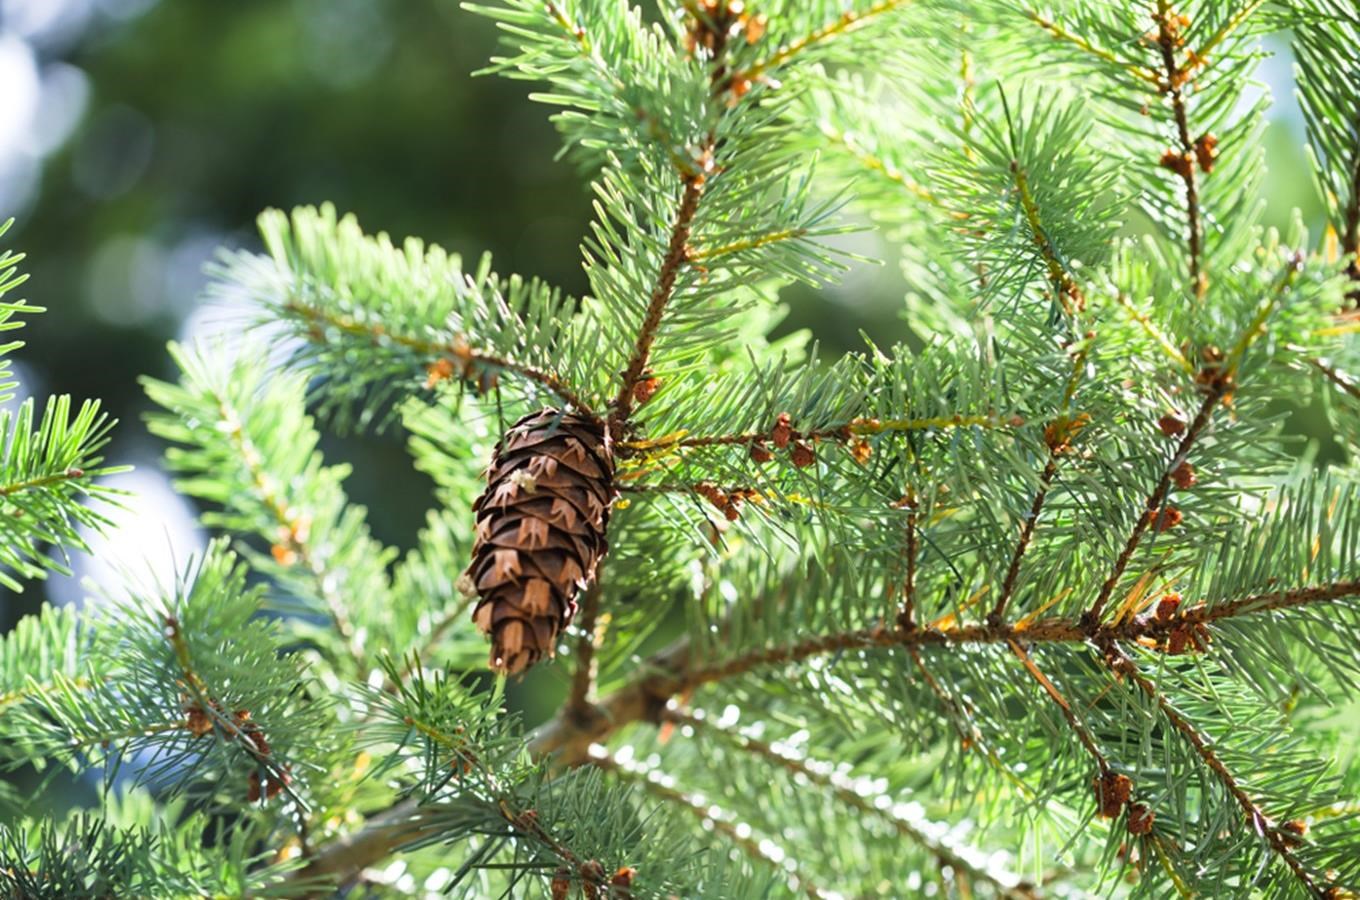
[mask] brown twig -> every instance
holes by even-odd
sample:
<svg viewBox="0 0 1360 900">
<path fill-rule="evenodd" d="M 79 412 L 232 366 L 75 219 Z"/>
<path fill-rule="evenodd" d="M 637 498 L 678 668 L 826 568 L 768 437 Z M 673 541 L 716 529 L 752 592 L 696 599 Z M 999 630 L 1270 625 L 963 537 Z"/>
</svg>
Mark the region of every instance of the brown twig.
<svg viewBox="0 0 1360 900">
<path fill-rule="evenodd" d="M 989 625 L 1000 626 L 1003 622 L 1007 606 L 1014 593 L 1023 558 L 1032 539 L 1038 519 L 1042 511 L 1057 470 L 1058 451 L 1050 446 L 1049 454 L 1029 511 L 1007 569 L 999 596 L 988 618 Z"/>
<path fill-rule="evenodd" d="M 907 431 L 966 427 L 999 428 L 1020 426 L 1024 421 L 1015 416 L 1005 418 L 992 415 L 956 415 L 901 419 L 856 418 L 846 422 L 805 430 L 789 430 L 791 439 L 814 440 L 842 440 L 849 436 L 865 436 L 891 431 Z M 735 445 L 772 441 L 772 429 L 758 431 L 689 437 L 682 434 L 656 439 L 620 442 L 619 449 L 626 452 L 653 451 L 677 448 L 694 448 Z"/>
<path fill-rule="evenodd" d="M 630 417 L 634 401 L 634 391 L 644 372 L 665 310 L 672 296 L 681 267 L 687 262 L 687 245 L 694 219 L 703 190 L 704 177 L 698 174 L 684 175 L 682 196 L 670 234 L 666 251 L 630 359 L 622 373 L 620 390 L 612 405 L 611 421 L 616 433 Z"/>
<path fill-rule="evenodd" d="M 667 710 L 664 717 L 667 721 L 691 727 L 697 732 L 711 736 L 821 787 L 829 789 L 837 800 L 859 813 L 884 821 L 899 835 L 921 846 L 942 865 L 987 882 L 995 887 L 1000 896 L 1021 900 L 1031 900 L 1037 896 L 1034 889 L 1013 873 L 994 869 L 968 859 L 958 847 L 925 832 L 915 823 L 887 808 L 881 807 L 839 778 L 786 753 L 765 742 L 722 728 L 700 715 Z"/>
<path fill-rule="evenodd" d="M 1225 388 L 1219 384 L 1209 386 L 1196 415 L 1183 436 L 1170 462 L 1165 468 L 1154 490 L 1148 495 L 1143 509 L 1101 590 L 1083 618 L 1090 630 L 1097 628 L 1106 605 L 1139 545 L 1147 529 L 1152 526 L 1168 493 L 1176 470 L 1186 459 L 1207 426 L 1213 411 L 1222 398 Z"/>
<path fill-rule="evenodd" d="M 1096 762 L 1102 774 L 1110 771 L 1109 761 L 1096 744 L 1089 731 L 1076 715 L 1069 702 L 1047 675 L 1040 669 L 1020 642 L 1012 639 L 1007 641 L 1008 645 L 1030 675 L 1043 689 L 1059 709 L 1084 748 Z"/>
<path fill-rule="evenodd" d="M 355 337 L 361 337 L 375 345 L 396 344 L 419 355 L 445 361 L 461 369 L 473 364 L 510 372 L 542 386 L 582 413 L 595 415 L 590 406 L 579 393 L 554 373 L 492 353 L 471 348 L 459 335 L 447 341 L 434 341 L 390 331 L 383 326 L 367 325 L 337 313 L 290 299 L 282 308 L 312 324 L 327 326 L 309 331 L 309 337 L 316 342 L 323 339 L 327 327 Z"/>
<path fill-rule="evenodd" d="M 1156 22 L 1158 27 L 1157 43 L 1161 53 L 1163 72 L 1159 80 L 1159 88 L 1170 97 L 1179 141 L 1182 164 L 1176 168 L 1185 186 L 1186 198 L 1190 274 L 1196 297 L 1202 297 L 1207 289 L 1207 278 L 1202 269 L 1203 228 L 1195 164 L 1196 154 L 1195 142 L 1190 132 L 1183 88 L 1189 74 L 1181 68 L 1176 56 L 1179 43 L 1179 26 L 1173 21 L 1175 14 L 1169 0 L 1157 0 Z"/>
<path fill-rule="evenodd" d="M 1180 713 L 1123 651 L 1111 645 L 1106 648 L 1110 664 L 1117 673 L 1128 677 L 1154 702 L 1173 728 L 1181 734 L 1238 804 L 1252 829 L 1265 838 L 1274 852 L 1284 861 L 1311 895 L 1321 898 L 1327 896 L 1312 875 L 1295 854 L 1289 841 L 1274 825 L 1242 787 L 1238 779 L 1227 767 L 1212 747 L 1210 742 L 1193 723 Z"/>
<path fill-rule="evenodd" d="M 1313 366 L 1323 373 L 1325 377 L 1345 392 L 1355 398 L 1360 400 L 1360 384 L 1318 359 L 1309 360 Z"/>
</svg>

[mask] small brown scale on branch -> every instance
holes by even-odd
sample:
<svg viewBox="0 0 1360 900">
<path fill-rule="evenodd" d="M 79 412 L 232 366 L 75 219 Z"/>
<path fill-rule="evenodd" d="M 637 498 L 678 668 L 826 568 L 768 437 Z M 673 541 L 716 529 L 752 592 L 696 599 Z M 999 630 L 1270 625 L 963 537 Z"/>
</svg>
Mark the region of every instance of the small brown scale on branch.
<svg viewBox="0 0 1360 900">
<path fill-rule="evenodd" d="M 576 596 L 593 582 L 599 562 L 607 550 L 606 527 L 615 492 L 613 452 L 603 424 L 596 419 L 545 408 L 523 418 L 512 426 L 498 445 L 487 474 L 487 488 L 474 504 L 477 520 L 473 559 L 459 587 L 479 598 L 472 616 L 480 629 L 491 637 L 490 666 L 499 672 L 517 674 L 554 652 L 558 638 L 577 610 Z"/>
<path fill-rule="evenodd" d="M 250 710 L 238 709 L 228 716 L 222 706 L 215 700 L 210 701 L 211 713 L 185 695 L 182 700 L 185 719 L 183 726 L 193 737 L 200 738 L 219 728 L 225 738 L 239 740 L 248 745 L 256 759 L 262 761 L 270 758 L 272 750 L 262 727 L 252 720 Z M 257 803 L 262 796 L 271 801 L 293 781 L 286 764 L 277 771 L 267 771 L 262 784 L 258 769 L 251 771 L 248 780 L 247 801 Z"/>
</svg>

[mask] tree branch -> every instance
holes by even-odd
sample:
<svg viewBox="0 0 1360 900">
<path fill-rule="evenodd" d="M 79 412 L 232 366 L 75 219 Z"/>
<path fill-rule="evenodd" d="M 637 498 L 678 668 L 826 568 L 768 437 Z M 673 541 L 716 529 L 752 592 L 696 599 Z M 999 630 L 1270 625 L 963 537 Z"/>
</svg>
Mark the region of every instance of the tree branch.
<svg viewBox="0 0 1360 900">
<path fill-rule="evenodd" d="M 1097 597 L 1083 618 L 1091 629 L 1098 627 L 1105 606 L 1137 549 L 1144 534 L 1160 514 L 1162 505 L 1169 491 L 1174 472 L 1186 459 L 1208 424 L 1212 413 L 1224 394 L 1223 388 L 1216 385 L 1209 388 L 1194 419 L 1183 436 L 1170 463 L 1166 466 L 1156 486 L 1146 499 L 1143 510 Z"/>
<path fill-rule="evenodd" d="M 1111 771 L 1108 759 L 1098 747 L 1089 731 L 1077 717 L 1069 702 L 1048 677 L 1035 663 L 1021 643 L 1015 640 L 1008 640 L 1008 645 L 1030 675 L 1043 689 L 1058 708 L 1086 751 L 1096 762 L 1102 775 Z"/>
<path fill-rule="evenodd" d="M 1000 895 L 1015 900 L 1030 900 L 1037 896 L 1033 888 L 1013 873 L 989 866 L 986 861 L 967 858 L 979 855 L 973 848 L 961 848 L 942 838 L 932 837 L 917 824 L 889 808 L 881 807 L 855 789 L 843 776 L 828 774 L 824 768 L 813 768 L 808 761 L 796 758 L 764 742 L 715 725 L 705 717 L 668 709 L 663 717 L 668 721 L 692 727 L 697 732 L 712 736 L 747 753 L 765 760 L 795 776 L 800 776 L 821 787 L 829 789 L 837 800 L 860 814 L 873 817 L 885 822 L 899 835 L 919 845 L 936 858 L 939 863 L 992 884 Z M 944 829 L 934 828 L 935 832 L 942 833 Z"/>
<path fill-rule="evenodd" d="M 842 440 L 850 436 L 866 436 L 892 431 L 907 431 L 970 427 L 998 429 L 1023 425 L 1023 420 L 1018 417 L 1003 418 L 992 415 L 955 415 L 907 419 L 895 419 L 857 418 L 841 424 L 830 425 L 804 431 L 790 430 L 790 439 L 817 440 Z M 626 452 L 734 445 L 773 441 L 773 428 L 761 431 L 689 437 L 682 432 L 656 439 L 620 442 L 617 447 Z"/>
<path fill-rule="evenodd" d="M 39 490 L 83 478 L 86 474 L 83 469 L 72 467 L 59 472 L 51 473 L 23 480 L 0 485 L 0 497 L 7 497 L 33 490 Z"/>
<path fill-rule="evenodd" d="M 1360 596 L 1360 580 L 1267 593 L 1209 606 L 1197 606 L 1168 621 L 1133 619 L 1114 626 L 1102 626 L 1092 637 L 1079 622 L 1059 619 L 1037 621 L 1026 628 L 977 626 L 946 632 L 924 629 L 901 631 L 875 629 L 817 638 L 789 647 L 752 651 L 725 664 L 692 668 L 692 644 L 684 637 L 643 662 L 635 678 L 594 707 L 600 714 L 584 721 L 563 711 L 533 732 L 527 745 L 530 754 L 540 759 L 552 756 L 555 764 L 571 768 L 591 761 L 591 747 L 631 723 L 663 721 L 671 698 L 701 685 L 747 673 L 763 665 L 795 661 L 842 650 L 892 646 L 965 645 L 1007 643 L 1011 641 L 1107 644 L 1163 635 L 1184 624 L 1203 624 Z M 433 813 L 421 813 L 409 801 L 373 818 L 359 832 L 323 846 L 305 869 L 325 875 L 360 871 L 412 842 L 426 828 Z"/>
<path fill-rule="evenodd" d="M 430 357 L 433 362 L 443 361 L 465 374 L 473 367 L 480 366 L 513 373 L 550 391 L 579 411 L 587 415 L 595 414 L 583 397 L 556 374 L 491 353 L 471 348 L 461 336 L 441 342 L 393 332 L 379 325 L 367 325 L 332 311 L 291 299 L 281 308 L 316 326 L 325 326 L 309 330 L 308 335 L 315 342 L 322 342 L 327 328 L 369 341 L 373 345 L 396 344 L 418 355 Z"/>
<path fill-rule="evenodd" d="M 1167 720 L 1193 748 L 1200 758 L 1240 806 L 1249 825 L 1256 833 L 1265 837 L 1272 850 L 1284 861 L 1311 895 L 1321 898 L 1327 896 L 1312 875 L 1294 853 L 1288 840 L 1245 791 L 1238 780 L 1214 751 L 1210 742 L 1193 723 L 1186 719 L 1139 669 L 1137 665 L 1118 648 L 1110 645 L 1110 664 L 1116 673 L 1129 677 L 1158 707 Z"/>
<path fill-rule="evenodd" d="M 772 69 L 776 68 L 810 47 L 859 28 L 872 19 L 906 5 L 912 0 L 879 0 L 861 13 L 849 9 L 839 17 L 808 34 L 782 47 L 771 56 L 752 65 L 734 76 L 734 81 L 753 81 Z"/>
<path fill-rule="evenodd" d="M 1031 9 L 1020 9 L 1021 14 L 1047 32 L 1056 40 L 1068 43 L 1105 62 L 1122 68 L 1138 79 L 1154 85 L 1159 83 L 1156 73 L 1143 67 L 1130 64 L 1118 58 L 1113 52 L 1096 46 L 1081 36 L 1067 30 L 1060 24 Z"/>
<path fill-rule="evenodd" d="M 1325 377 L 1336 385 L 1342 390 L 1356 399 L 1360 399 L 1360 385 L 1356 381 L 1318 359 L 1309 360 L 1313 366 L 1323 373 Z"/>
<path fill-rule="evenodd" d="M 256 496 L 285 536 L 275 543 L 293 555 L 311 575 L 315 583 L 318 597 L 322 600 L 337 632 L 345 643 L 354 662 L 362 668 L 367 656 L 359 642 L 344 600 L 338 590 L 339 579 L 331 578 L 324 563 L 306 537 L 308 515 L 292 503 L 275 493 L 268 474 L 261 463 L 262 455 L 245 433 L 240 413 L 230 405 L 225 397 L 214 391 L 213 395 L 218 405 L 220 421 L 226 425 L 228 439 L 235 448 L 242 464 L 251 480 Z"/>
<path fill-rule="evenodd" d="M 762 845 L 768 843 L 742 833 L 738 826 L 715 813 L 714 808 L 699 799 L 689 796 L 619 762 L 600 747 L 595 747 L 590 756 L 590 762 L 602 770 L 614 773 L 641 786 L 646 792 L 659 799 L 683 809 L 695 817 L 706 827 L 723 835 L 746 854 L 793 876 L 799 890 L 815 900 L 829 897 L 805 875 L 795 869 L 790 873 L 786 866 L 784 854 L 776 855 L 769 852 Z"/>
<path fill-rule="evenodd" d="M 687 262 L 687 245 L 705 180 L 703 174 L 684 174 L 681 199 L 647 310 L 628 363 L 622 373 L 620 390 L 612 405 L 611 422 L 617 435 L 630 417 L 634 401 L 634 391 L 644 372 L 666 307 L 672 296 L 680 268 Z M 710 137 L 701 156 L 710 154 L 714 140 Z"/>
<path fill-rule="evenodd" d="M 1186 195 L 1190 275 L 1196 298 L 1202 298 L 1207 288 L 1207 278 L 1202 270 L 1203 234 L 1196 171 L 1196 145 L 1190 133 L 1183 88 L 1189 74 L 1188 70 L 1182 70 L 1176 58 L 1176 51 L 1179 45 L 1179 26 L 1173 22 L 1175 15 L 1169 0 L 1157 0 L 1156 22 L 1158 27 L 1158 45 L 1162 56 L 1163 74 L 1158 80 L 1159 89 L 1170 96 L 1180 146 L 1181 164 L 1175 168 L 1184 183 Z"/>
</svg>

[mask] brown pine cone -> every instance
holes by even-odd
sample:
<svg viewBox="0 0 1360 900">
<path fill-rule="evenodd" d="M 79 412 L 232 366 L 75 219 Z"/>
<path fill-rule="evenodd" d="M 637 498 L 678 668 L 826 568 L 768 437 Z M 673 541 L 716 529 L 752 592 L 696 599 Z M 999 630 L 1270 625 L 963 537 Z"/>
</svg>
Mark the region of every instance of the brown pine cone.
<svg viewBox="0 0 1360 900">
<path fill-rule="evenodd" d="M 605 534 L 613 493 L 613 454 L 601 423 L 579 415 L 546 409 L 527 415 L 510 428 L 498 446 L 487 474 L 487 488 L 472 507 L 477 514 L 476 539 L 468 575 L 479 598 L 473 613 L 475 623 L 491 637 L 490 667 L 511 674 L 526 670 L 544 656 L 553 656 L 558 636 L 576 612 L 576 595 L 593 581 L 598 563 L 608 549 Z"/>
</svg>

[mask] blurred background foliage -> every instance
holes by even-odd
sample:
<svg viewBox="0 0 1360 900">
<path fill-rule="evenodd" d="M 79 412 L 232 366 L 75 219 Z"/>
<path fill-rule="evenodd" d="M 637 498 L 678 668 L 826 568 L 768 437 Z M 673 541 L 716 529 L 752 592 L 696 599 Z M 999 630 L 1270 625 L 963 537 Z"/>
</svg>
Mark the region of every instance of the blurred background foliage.
<svg viewBox="0 0 1360 900">
<path fill-rule="evenodd" d="M 495 32 L 487 20 L 462 13 L 450 0 L 0 0 L 0 215 L 19 218 L 8 244 L 29 253 L 27 298 L 50 309 L 27 329 L 28 348 L 18 357 L 25 391 L 101 398 L 120 420 L 111 457 L 138 468 L 120 483 L 135 493 L 118 534 L 95 547 L 98 559 L 72 560 L 75 574 L 0 600 L 0 632 L 48 595 L 60 603 L 81 598 L 80 576 L 103 580 L 119 569 L 109 559 L 165 577 L 203 542 L 186 503 L 175 498 L 158 466 L 159 451 L 139 423 L 145 402 L 135 380 L 140 374 L 168 375 L 165 341 L 210 333 L 222 325 L 200 301 L 205 266 L 219 245 L 255 247 L 254 217 L 265 207 L 332 201 L 371 231 L 418 235 L 474 258 L 489 249 L 500 271 L 538 275 L 574 294 L 585 288 L 578 247 L 590 216 L 589 187 L 569 163 L 555 159 L 559 144 L 542 108 L 529 104 L 522 84 L 469 77 L 494 52 Z M 891 259 L 886 266 L 857 264 L 843 283 L 821 294 L 787 290 L 788 328 L 810 328 L 829 355 L 859 344 L 861 329 L 885 345 L 910 333 L 900 312 L 905 287 Z M 350 497 L 369 506 L 373 529 L 384 542 L 407 545 L 431 502 L 429 482 L 412 468 L 399 434 L 330 440 L 327 457 L 354 463 Z M 1302 150 L 1302 125 L 1293 97 L 1288 48 L 1279 40 L 1262 74 L 1276 100 L 1269 136 L 1268 222 L 1282 225 L 1296 206 L 1316 230 L 1322 211 Z M 869 232 L 847 237 L 847 248 L 881 259 L 888 253 Z"/>
</svg>

